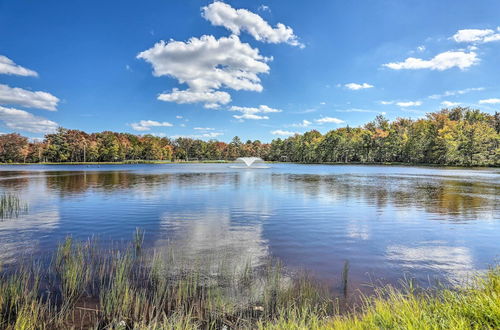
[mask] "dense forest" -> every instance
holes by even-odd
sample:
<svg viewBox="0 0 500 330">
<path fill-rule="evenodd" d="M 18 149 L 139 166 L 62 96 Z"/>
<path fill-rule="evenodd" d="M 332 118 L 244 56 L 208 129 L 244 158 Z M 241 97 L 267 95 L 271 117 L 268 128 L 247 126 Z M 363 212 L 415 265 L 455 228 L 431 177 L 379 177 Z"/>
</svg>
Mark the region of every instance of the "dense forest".
<svg viewBox="0 0 500 330">
<path fill-rule="evenodd" d="M 416 120 L 399 118 L 391 122 L 381 116 L 359 128 L 345 127 L 332 130 L 323 135 L 316 129 L 284 139 L 278 138 L 269 143 L 262 143 L 257 140 L 244 143 L 238 137 L 234 137 L 230 143 L 184 138 L 171 139 L 147 135 L 140 136 L 127 133 L 105 132 L 88 134 L 82 131 L 60 128 L 55 133 L 46 135 L 43 141 L 31 141 L 27 138 L 16 133 L 0 135 L 0 162 L 6 163 L 19 162 L 33 163 L 42 162 L 109 162 L 141 160 L 231 160 L 243 156 L 256 156 L 271 161 L 282 161 L 316 163 L 327 162 L 356 162 L 367 163 L 390 162 L 475 166 L 500 166 L 500 113 L 490 114 L 468 108 L 457 107 L 427 114 L 426 118 Z"/>
</svg>

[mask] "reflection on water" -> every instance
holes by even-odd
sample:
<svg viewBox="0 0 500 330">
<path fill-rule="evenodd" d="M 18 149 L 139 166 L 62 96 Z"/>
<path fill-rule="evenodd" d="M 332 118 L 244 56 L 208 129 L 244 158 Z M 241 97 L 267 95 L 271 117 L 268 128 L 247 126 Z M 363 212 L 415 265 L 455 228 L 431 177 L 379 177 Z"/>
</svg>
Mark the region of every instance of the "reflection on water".
<svg viewBox="0 0 500 330">
<path fill-rule="evenodd" d="M 175 250 L 175 256 L 188 260 L 195 260 L 201 257 L 206 256 L 210 258 L 210 262 L 215 266 L 223 264 L 230 269 L 237 272 L 242 272 L 248 264 L 254 267 L 260 266 L 268 257 L 268 251 L 266 242 L 262 237 L 262 223 L 254 222 L 240 224 L 232 222 L 230 214 L 208 209 L 204 211 L 195 213 L 191 211 L 177 212 L 178 213 L 166 212 L 162 218 L 161 228 L 170 234 L 166 240 L 158 240 L 154 243 L 158 249 L 167 245 Z M 204 215 L 201 219 L 200 213 Z"/>
<path fill-rule="evenodd" d="M 428 245 L 422 242 L 422 246 L 412 247 L 397 245 L 387 247 L 387 259 L 396 261 L 404 267 L 418 271 L 421 270 L 432 269 L 448 279 L 458 283 L 465 281 L 468 275 L 474 270 L 473 259 L 470 250 L 466 247 L 451 247 L 444 245 L 440 245 L 440 242 Z"/>
<path fill-rule="evenodd" d="M 135 227 L 146 229 L 146 244 L 152 247 L 172 246 L 186 258 L 198 258 L 215 254 L 214 263 L 224 261 L 233 269 L 244 267 L 248 261 L 255 267 L 270 256 L 282 259 L 287 267 L 306 269 L 318 277 L 332 282 L 339 277 L 345 260 L 350 261 L 350 278 L 355 283 L 361 283 L 372 277 L 395 281 L 407 271 L 422 281 L 432 276 L 442 280 L 457 280 L 473 270 L 484 269 L 500 254 L 499 170 L 443 169 L 412 167 L 287 165 L 275 164 L 269 169 L 233 169 L 224 164 L 89 166 L 0 166 L 0 193 L 15 193 L 30 205 L 29 213 L 11 221 L 0 222 L 0 262 L 12 262 L 23 253 L 43 254 L 51 250 L 67 235 L 83 239 L 98 234 L 104 242 L 129 239 Z"/>
</svg>

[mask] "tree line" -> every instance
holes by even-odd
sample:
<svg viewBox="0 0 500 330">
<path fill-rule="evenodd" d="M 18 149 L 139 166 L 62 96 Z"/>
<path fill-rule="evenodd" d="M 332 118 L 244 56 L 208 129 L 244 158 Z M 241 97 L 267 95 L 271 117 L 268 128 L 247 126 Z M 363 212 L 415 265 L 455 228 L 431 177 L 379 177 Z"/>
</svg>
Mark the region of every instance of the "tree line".
<svg viewBox="0 0 500 330">
<path fill-rule="evenodd" d="M 270 143 L 263 143 L 258 140 L 242 142 L 239 137 L 234 137 L 230 143 L 213 140 L 207 141 L 189 138 L 172 139 L 150 135 L 138 135 L 108 131 L 89 134 L 79 130 L 60 128 L 54 133 L 45 135 L 43 141 L 33 141 L 16 133 L 0 135 L 0 162 L 6 163 L 19 162 L 27 163 L 50 162 L 111 162 L 141 160 L 233 160 L 238 157 L 247 156 L 261 157 L 265 160 L 316 163 L 335 162 L 348 163 L 352 162 L 371 163 L 398 162 L 404 163 L 473 166 L 500 166 L 500 113 L 491 114 L 468 108 L 457 107 L 427 114 L 425 118 L 415 120 L 403 118 L 399 118 L 391 122 L 382 116 L 378 116 L 372 121 L 361 127 L 345 127 L 332 130 L 323 135 L 317 129 L 283 139 L 275 139 Z"/>
</svg>

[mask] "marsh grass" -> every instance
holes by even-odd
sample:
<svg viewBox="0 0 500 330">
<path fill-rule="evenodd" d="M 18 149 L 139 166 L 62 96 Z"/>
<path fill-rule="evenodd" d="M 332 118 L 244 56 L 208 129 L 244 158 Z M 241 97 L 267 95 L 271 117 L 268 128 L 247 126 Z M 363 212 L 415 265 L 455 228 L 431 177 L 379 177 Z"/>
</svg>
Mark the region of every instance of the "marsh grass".
<svg viewBox="0 0 500 330">
<path fill-rule="evenodd" d="M 339 312 L 339 298 L 335 298 L 328 289 L 306 275 L 289 277 L 280 262 L 271 262 L 256 268 L 248 261 L 238 268 L 230 267 L 224 262 L 215 263 L 205 258 L 195 262 L 180 259 L 171 248 L 159 251 L 151 251 L 142 249 L 143 233 L 137 230 L 127 248 L 101 248 L 96 240 L 77 242 L 70 238 L 60 244 L 50 264 L 43 267 L 35 262 L 27 262 L 17 267 L 15 271 L 5 272 L 0 276 L 0 329 L 191 329 L 195 328 L 214 329 L 384 329 L 476 328 L 491 329 L 500 327 L 500 267 L 492 268 L 484 277 L 479 277 L 463 288 L 432 290 L 416 290 L 412 284 L 397 290 L 391 287 L 376 288 L 376 295 L 362 298 L 362 303 L 343 313 Z M 347 281 L 347 274 L 341 278 Z"/>
<path fill-rule="evenodd" d="M 343 296 L 346 300 L 348 296 L 348 291 L 349 273 L 349 261 L 346 260 L 344 263 L 343 271 L 342 272 L 342 278 L 341 280 L 342 284 L 342 288 Z"/>
<path fill-rule="evenodd" d="M 28 212 L 28 205 L 20 200 L 20 198 L 16 195 L 4 193 L 0 197 L 0 221 L 4 219 L 17 218 L 22 214 Z"/>
</svg>

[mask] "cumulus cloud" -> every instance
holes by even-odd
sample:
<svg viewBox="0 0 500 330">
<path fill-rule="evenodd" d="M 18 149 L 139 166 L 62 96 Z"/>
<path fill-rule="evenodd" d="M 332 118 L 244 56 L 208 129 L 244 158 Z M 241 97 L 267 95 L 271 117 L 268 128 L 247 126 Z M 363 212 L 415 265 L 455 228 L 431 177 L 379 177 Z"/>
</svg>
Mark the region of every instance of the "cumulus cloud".
<svg viewBox="0 0 500 330">
<path fill-rule="evenodd" d="M 315 122 L 319 124 L 329 123 L 340 124 L 345 122 L 346 121 L 337 118 L 331 117 L 321 117 L 323 118 L 316 119 Z"/>
<path fill-rule="evenodd" d="M 462 104 L 458 102 L 444 101 L 440 103 L 442 104 L 440 105 L 447 107 L 454 107 L 459 105 Z"/>
<path fill-rule="evenodd" d="M 18 65 L 6 56 L 0 55 L 0 74 L 14 75 L 25 76 L 31 76 L 36 77 L 38 76 L 37 72 L 34 71 Z"/>
<path fill-rule="evenodd" d="M 181 104 L 204 103 L 204 108 L 218 108 L 222 105 L 229 103 L 231 101 L 231 97 L 229 93 L 225 92 L 217 91 L 201 91 L 179 90 L 175 88 L 169 93 L 163 93 L 158 96 L 159 100 Z"/>
<path fill-rule="evenodd" d="M 496 31 L 489 29 L 464 29 L 457 31 L 457 33 L 450 38 L 459 43 L 485 43 L 497 41 L 500 41 L 500 27 L 498 27 Z"/>
<path fill-rule="evenodd" d="M 32 108 L 36 108 L 48 110 L 52 111 L 56 111 L 59 100 L 58 98 L 49 93 L 41 91 L 37 91 L 33 92 L 20 88 L 14 88 L 4 84 L 0 84 L 0 104 L 7 105 L 17 105 Z"/>
<path fill-rule="evenodd" d="M 275 135 L 284 136 L 291 136 L 299 133 L 283 130 L 273 130 L 275 131 L 271 131 L 271 134 Z"/>
<path fill-rule="evenodd" d="M 236 111 L 244 113 L 254 113 L 252 114 L 259 113 L 275 113 L 282 112 L 282 110 L 272 108 L 266 105 L 260 105 L 258 108 L 254 107 L 248 107 L 234 106 L 230 107 L 229 111 Z"/>
<path fill-rule="evenodd" d="M 406 101 L 404 102 L 398 102 L 394 103 L 398 106 L 403 107 L 413 107 L 422 105 L 422 102 L 420 101 Z"/>
<path fill-rule="evenodd" d="M 235 9 L 228 4 L 218 1 L 202 8 L 202 16 L 215 26 L 222 26 L 230 30 L 233 34 L 238 35 L 243 31 L 248 33 L 259 41 L 270 43 L 286 43 L 303 48 L 303 44 L 299 42 L 291 27 L 286 26 L 282 23 L 278 23 L 275 28 L 271 26 L 260 16 L 246 9 Z"/>
<path fill-rule="evenodd" d="M 259 74 L 268 73 L 270 68 L 266 62 L 273 59 L 259 55 L 259 50 L 253 48 L 248 44 L 242 43 L 236 35 L 217 39 L 213 36 L 207 35 L 198 38 L 194 37 L 185 42 L 172 40 L 168 42 L 162 41 L 156 43 L 153 47 L 138 54 L 137 58 L 145 60 L 153 66 L 153 76 L 169 76 L 177 79 L 179 83 L 188 85 L 188 89 L 184 91 L 174 90 L 170 93 L 164 93 L 159 96 L 160 100 L 182 103 L 204 102 L 207 106 L 212 108 L 230 102 L 230 95 L 225 92 L 215 92 L 219 89 L 226 88 L 261 92 L 263 88 L 260 82 Z"/>
<path fill-rule="evenodd" d="M 150 120 L 142 120 L 136 123 L 133 123 L 130 125 L 134 130 L 139 131 L 147 131 L 151 130 L 152 127 L 171 127 L 174 125 L 168 122 L 161 122 Z"/>
<path fill-rule="evenodd" d="M 448 91 L 443 92 L 445 93 L 439 94 L 435 94 L 428 97 L 431 99 L 439 99 L 439 98 L 465 94 L 476 91 L 482 91 L 486 88 L 482 87 L 477 87 L 479 88 L 469 88 L 460 90 Z"/>
<path fill-rule="evenodd" d="M 220 132 L 210 132 L 208 133 L 200 134 L 182 135 L 175 135 L 171 136 L 172 139 L 183 138 L 201 139 L 208 138 L 216 138 L 224 134 Z"/>
<path fill-rule="evenodd" d="M 4 124 L 7 127 L 13 130 L 17 130 L 30 132 L 35 133 L 52 133 L 57 129 L 58 125 L 57 123 L 41 117 L 36 116 L 26 111 L 13 108 L 8 108 L 0 106 L 0 119 Z"/>
<path fill-rule="evenodd" d="M 425 60 L 418 58 L 411 57 L 402 62 L 395 62 L 384 64 L 385 67 L 395 70 L 399 70 L 406 69 L 411 70 L 422 69 L 426 69 L 442 71 L 456 67 L 463 70 L 479 63 L 479 59 L 475 52 L 451 51 L 447 51 L 437 55 L 429 60 Z"/>
<path fill-rule="evenodd" d="M 348 113 L 352 112 L 365 113 L 379 113 L 385 116 L 386 112 L 382 112 L 374 110 L 365 109 L 351 108 L 353 109 L 337 110 L 335 111 L 338 112 L 344 112 Z M 387 102 L 382 104 L 392 104 L 394 102 L 390 102 L 388 103 Z"/>
<path fill-rule="evenodd" d="M 279 109 L 272 108 L 266 105 L 261 105 L 258 107 L 249 107 L 233 106 L 229 108 L 229 111 L 234 111 L 241 112 L 241 115 L 233 115 L 234 118 L 241 120 L 247 119 L 252 120 L 266 120 L 270 117 L 263 115 L 257 115 L 260 113 L 277 113 L 283 111 Z"/>
<path fill-rule="evenodd" d="M 366 89 L 373 88 L 374 86 L 370 84 L 366 83 L 359 84 L 357 83 L 348 83 L 343 86 L 351 90 L 355 90 Z"/>
<path fill-rule="evenodd" d="M 244 113 L 241 115 L 233 115 L 234 118 L 241 120 L 247 119 L 250 120 L 266 120 L 270 118 L 267 116 L 258 115 L 250 113 Z"/>
<path fill-rule="evenodd" d="M 480 104 L 500 104 L 500 98 L 492 98 L 488 99 L 484 99 L 479 101 Z"/>
<path fill-rule="evenodd" d="M 302 119 L 302 122 L 290 125 L 293 127 L 307 127 L 311 125 L 313 123 L 309 121 L 304 119 L 303 121 Z"/>
<path fill-rule="evenodd" d="M 194 130 L 206 131 L 210 131 L 215 130 L 214 128 L 206 127 L 194 127 Z"/>
</svg>

